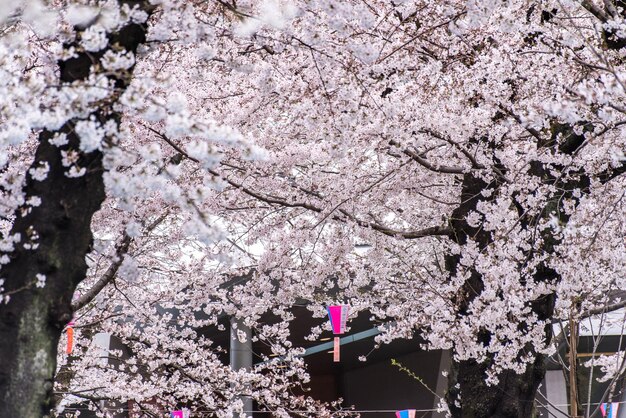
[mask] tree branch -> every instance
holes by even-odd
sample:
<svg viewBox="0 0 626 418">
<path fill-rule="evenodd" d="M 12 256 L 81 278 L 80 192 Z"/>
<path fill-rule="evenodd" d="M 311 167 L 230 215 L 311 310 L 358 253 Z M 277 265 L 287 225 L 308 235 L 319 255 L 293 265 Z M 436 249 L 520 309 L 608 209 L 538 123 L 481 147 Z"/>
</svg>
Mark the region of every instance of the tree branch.
<svg viewBox="0 0 626 418">
<path fill-rule="evenodd" d="M 125 233 L 123 238 L 116 246 L 115 256 L 114 260 L 100 279 L 86 292 L 80 296 L 77 300 L 72 303 L 72 309 L 76 311 L 82 308 L 91 302 L 109 282 L 113 280 L 123 261 L 125 253 L 127 254 L 132 238 Z"/>
<path fill-rule="evenodd" d="M 580 315 L 579 320 L 587 319 L 595 315 L 603 315 L 626 307 L 626 300 L 622 301 L 592 309 L 586 311 Z M 566 341 L 565 336 L 569 331 L 569 324 L 562 328 L 562 332 L 556 336 L 553 342 L 557 348 L 557 353 Z M 560 321 L 555 319 L 552 322 L 553 325 Z"/>
<path fill-rule="evenodd" d="M 593 15 L 599 20 L 604 23 L 608 20 L 608 18 L 607 14 L 603 10 L 599 8 L 589 0 L 581 0 L 580 3 L 581 6 Z"/>
<path fill-rule="evenodd" d="M 123 238 L 116 246 L 115 258 L 104 274 L 91 288 L 72 303 L 72 309 L 76 311 L 82 308 L 91 302 L 100 292 L 104 287 L 114 279 L 123 261 L 124 257 L 128 252 L 132 239 L 125 232 Z M 169 213 L 167 210 L 166 212 L 149 225 L 146 229 L 147 231 L 151 231 L 165 219 Z"/>
<path fill-rule="evenodd" d="M 586 311 L 581 317 L 581 319 L 585 319 L 595 315 L 604 314 L 612 312 L 622 308 L 626 307 L 626 300 L 614 303 L 610 305 L 589 310 Z"/>
<path fill-rule="evenodd" d="M 440 173 L 451 174 L 463 174 L 468 170 L 461 168 L 457 167 L 445 166 L 446 165 L 436 166 L 434 165 L 414 151 L 407 149 L 403 149 L 401 152 L 412 159 L 425 168 L 431 171 Z M 394 146 L 401 147 L 401 144 L 394 140 L 390 140 L 389 144 Z"/>
<path fill-rule="evenodd" d="M 473 169 L 483 169 L 486 167 L 479 163 L 472 154 L 458 143 L 447 137 L 431 129 L 427 128 L 423 128 L 417 132 L 428 134 L 436 138 L 447 142 L 455 147 L 465 155 L 472 164 Z"/>
<path fill-rule="evenodd" d="M 356 223 L 360 226 L 370 228 L 389 236 L 410 239 L 422 238 L 429 236 L 449 236 L 452 231 L 447 227 L 438 226 L 415 230 L 404 231 L 391 229 L 380 224 L 361 220 L 343 209 L 339 209 L 339 212 L 345 216 L 331 216 L 331 219 L 344 222 L 346 217 Z M 323 212 L 322 208 L 303 202 L 290 202 L 284 199 L 270 196 L 254 191 L 212 169 L 208 169 L 208 172 L 217 177 L 221 178 L 232 186 L 240 190 L 244 193 L 260 201 L 270 204 L 274 204 L 286 207 L 298 208 L 298 207 L 319 213 Z M 164 134 L 148 126 L 144 126 L 161 138 L 184 157 L 195 162 L 199 162 L 196 158 L 189 156 L 187 153 Z"/>
<path fill-rule="evenodd" d="M 360 226 L 373 229 L 384 234 L 385 235 L 395 237 L 401 237 L 407 239 L 412 239 L 421 238 L 429 236 L 448 236 L 452 234 L 452 230 L 447 227 L 438 226 L 430 227 L 418 230 L 407 231 L 395 230 L 384 226 L 378 223 L 364 221 L 357 218 L 353 215 L 343 209 L 339 209 L 339 212 Z"/>
<path fill-rule="evenodd" d="M 602 184 L 604 184 L 625 173 L 626 173 L 626 163 L 624 163 L 619 167 L 607 170 L 604 172 L 599 174 L 599 179 Z"/>
</svg>

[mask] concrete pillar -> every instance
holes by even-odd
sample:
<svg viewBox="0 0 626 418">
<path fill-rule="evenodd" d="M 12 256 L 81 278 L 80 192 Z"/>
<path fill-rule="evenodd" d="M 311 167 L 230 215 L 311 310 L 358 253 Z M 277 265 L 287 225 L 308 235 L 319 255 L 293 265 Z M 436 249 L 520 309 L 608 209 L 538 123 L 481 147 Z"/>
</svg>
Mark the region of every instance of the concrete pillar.
<svg viewBox="0 0 626 418">
<path fill-rule="evenodd" d="M 230 323 L 230 365 L 233 370 L 245 369 L 249 369 L 253 366 L 252 336 L 251 329 L 235 318 L 231 318 Z M 253 402 L 251 398 L 247 397 L 241 397 L 244 404 L 244 410 L 247 416 L 252 416 L 253 406 Z M 245 342 L 241 342 L 238 337 L 238 331 L 245 336 Z"/>
<path fill-rule="evenodd" d="M 546 406 L 545 411 L 548 417 L 563 417 L 568 416 L 568 407 L 567 388 L 563 371 L 559 370 L 547 370 L 544 380 L 546 397 L 549 404 L 546 401 Z"/>
<path fill-rule="evenodd" d="M 447 390 L 448 382 L 447 374 L 445 377 L 443 372 L 449 372 L 451 365 L 451 356 L 449 350 L 441 350 L 441 354 L 436 384 L 435 393 L 443 398 Z M 432 415 L 433 418 L 445 418 L 446 414 L 445 413 L 433 412 Z M 440 400 L 441 399 L 435 396 L 433 404 L 433 409 L 437 408 Z"/>
<path fill-rule="evenodd" d="M 94 355 L 99 358 L 99 362 L 102 367 L 107 367 L 109 363 L 109 353 L 111 349 L 112 336 L 110 333 L 98 332 L 92 338 L 92 348 Z M 117 418 L 125 418 L 132 415 L 122 412 L 118 413 L 114 412 L 117 408 L 120 408 L 124 405 L 116 401 L 110 401 L 102 400 L 100 403 L 100 407 L 104 410 L 109 410 L 109 415 L 106 417 Z"/>
<path fill-rule="evenodd" d="M 93 338 L 93 344 L 96 351 L 96 355 L 100 358 L 100 363 L 104 368 L 108 363 L 109 352 L 111 339 L 111 334 L 107 333 L 100 332 L 95 334 Z"/>
</svg>

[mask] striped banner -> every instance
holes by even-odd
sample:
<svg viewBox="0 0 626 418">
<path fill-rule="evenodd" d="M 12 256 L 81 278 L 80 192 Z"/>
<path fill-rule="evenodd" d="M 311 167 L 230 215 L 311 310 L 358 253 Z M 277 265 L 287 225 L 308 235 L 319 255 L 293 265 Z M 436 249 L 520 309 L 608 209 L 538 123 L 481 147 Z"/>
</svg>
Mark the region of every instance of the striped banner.
<svg viewBox="0 0 626 418">
<path fill-rule="evenodd" d="M 414 409 L 408 409 L 406 410 L 401 410 L 396 412 L 396 417 L 399 418 L 415 418 L 416 414 L 416 410 Z"/>
<path fill-rule="evenodd" d="M 603 417 L 608 418 L 617 418 L 618 416 L 619 403 L 618 402 L 615 402 L 611 403 L 603 403 L 600 405 L 600 409 Z"/>
</svg>

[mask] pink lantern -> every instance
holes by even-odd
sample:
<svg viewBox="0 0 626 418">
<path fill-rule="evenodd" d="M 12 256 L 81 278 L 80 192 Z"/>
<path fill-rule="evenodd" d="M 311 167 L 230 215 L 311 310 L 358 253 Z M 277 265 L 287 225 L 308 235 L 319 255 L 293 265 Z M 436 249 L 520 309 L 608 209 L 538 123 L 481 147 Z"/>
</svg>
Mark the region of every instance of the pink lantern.
<svg viewBox="0 0 626 418">
<path fill-rule="evenodd" d="M 327 307 L 327 309 L 331 325 L 332 330 L 335 335 L 340 335 L 344 333 L 346 329 L 346 327 L 349 309 L 349 305 L 332 305 Z M 333 355 L 334 362 L 340 362 L 340 337 L 334 336 L 334 346 Z"/>
</svg>

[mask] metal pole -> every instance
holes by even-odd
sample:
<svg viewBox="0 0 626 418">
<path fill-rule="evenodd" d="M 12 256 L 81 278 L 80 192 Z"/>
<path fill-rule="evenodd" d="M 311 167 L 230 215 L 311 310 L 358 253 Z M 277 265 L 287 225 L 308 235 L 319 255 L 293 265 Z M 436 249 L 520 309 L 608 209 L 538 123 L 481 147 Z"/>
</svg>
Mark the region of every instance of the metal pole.
<svg viewBox="0 0 626 418">
<path fill-rule="evenodd" d="M 230 321 L 230 366 L 232 370 L 247 369 L 251 369 L 253 364 L 252 335 L 250 328 L 246 326 L 240 321 L 233 317 Z M 252 416 L 253 406 L 253 400 L 249 397 L 242 396 L 241 399 L 244 405 L 244 411 L 246 412 L 246 416 Z M 238 336 L 238 331 L 245 337 L 245 341 L 241 342 Z"/>
<path fill-rule="evenodd" d="M 578 395 L 577 372 L 577 358 L 578 324 L 574 321 L 573 312 L 570 318 L 570 340 L 569 363 L 570 368 L 569 372 L 570 388 L 570 413 L 573 418 L 579 418 L 578 411 Z"/>
</svg>

